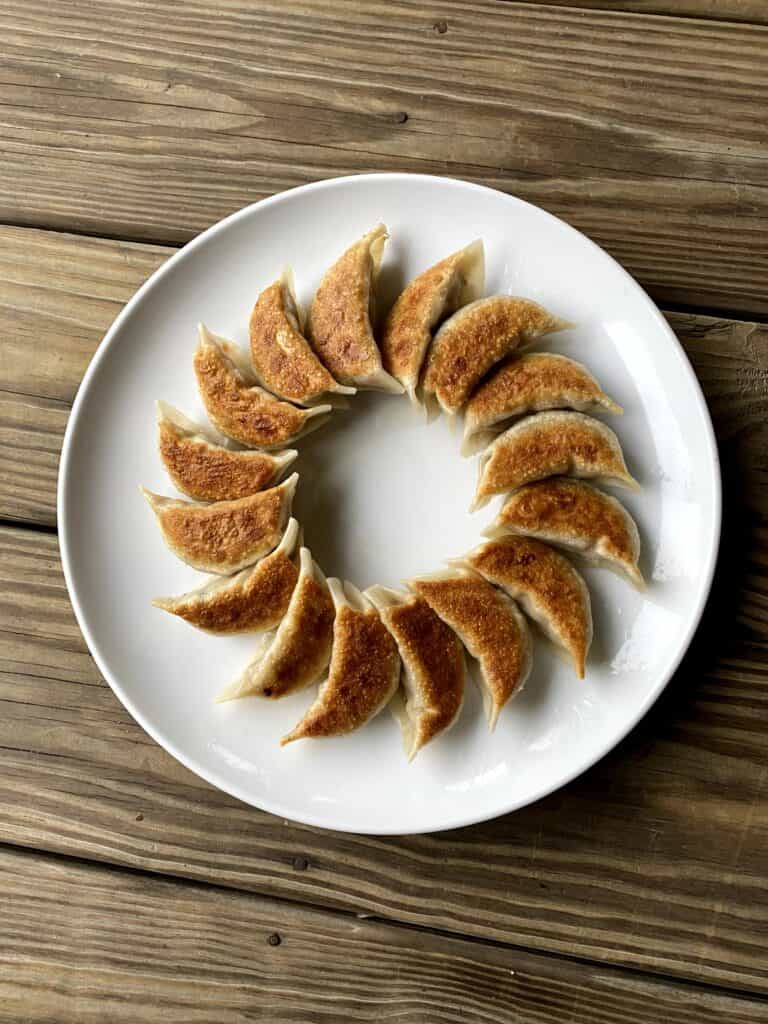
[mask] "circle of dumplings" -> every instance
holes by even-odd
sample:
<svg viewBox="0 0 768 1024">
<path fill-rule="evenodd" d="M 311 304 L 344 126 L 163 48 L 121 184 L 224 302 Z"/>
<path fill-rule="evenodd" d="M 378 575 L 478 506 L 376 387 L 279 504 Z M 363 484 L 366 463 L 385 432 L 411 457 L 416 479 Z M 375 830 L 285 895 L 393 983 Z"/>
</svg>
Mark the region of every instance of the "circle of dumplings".
<svg viewBox="0 0 768 1024">
<path fill-rule="evenodd" d="M 189 501 L 144 492 L 170 551 L 212 578 L 182 596 L 156 598 L 154 605 L 211 634 L 259 633 L 258 648 L 238 678 L 225 687 L 216 701 L 253 697 L 276 699 L 320 683 L 315 699 L 282 743 L 356 731 L 389 705 L 401 725 L 408 758 L 452 726 L 462 707 L 469 658 L 473 661 L 490 729 L 529 676 L 533 658 L 532 621 L 584 677 L 593 628 L 588 587 L 564 550 L 617 571 L 641 588 L 638 527 L 619 501 L 594 485 L 605 482 L 636 489 L 615 433 L 593 414 L 622 412 L 584 366 L 567 357 L 530 348 L 535 342 L 572 325 L 528 298 L 484 294 L 484 253 L 480 239 L 449 255 L 411 280 L 375 330 L 373 297 L 388 231 L 381 223 L 346 250 L 324 275 L 304 322 L 296 301 L 292 279 L 287 272 L 260 293 L 249 320 L 250 354 L 202 326 L 193 364 L 200 395 L 215 431 L 193 422 L 174 407 L 158 401 L 158 450 L 171 482 Z M 326 577 L 305 546 L 291 508 L 299 477 L 291 468 L 299 453 L 292 446 L 334 414 L 334 405 L 362 388 L 404 395 L 433 415 L 463 416 L 462 455 L 479 454 L 479 477 L 472 509 L 482 508 L 495 495 L 508 496 L 482 544 L 433 574 L 407 580 L 402 591 L 374 586 L 361 593 L 351 583 Z"/>
</svg>

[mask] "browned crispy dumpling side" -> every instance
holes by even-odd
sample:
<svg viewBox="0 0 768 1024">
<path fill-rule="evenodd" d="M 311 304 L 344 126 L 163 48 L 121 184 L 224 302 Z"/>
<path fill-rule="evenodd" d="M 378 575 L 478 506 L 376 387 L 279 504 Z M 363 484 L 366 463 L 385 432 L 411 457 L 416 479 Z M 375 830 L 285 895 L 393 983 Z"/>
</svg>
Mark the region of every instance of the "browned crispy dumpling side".
<svg viewBox="0 0 768 1024">
<path fill-rule="evenodd" d="M 399 381 L 411 399 L 415 401 L 422 366 L 432 339 L 433 331 L 442 319 L 481 296 L 484 282 L 484 253 L 482 241 L 478 240 L 452 254 L 426 270 L 407 285 L 387 315 L 382 334 L 381 349 L 384 368 Z"/>
<path fill-rule="evenodd" d="M 291 519 L 277 548 L 253 566 L 231 577 L 219 577 L 205 582 L 202 586 L 179 597 L 162 597 L 154 600 L 153 605 L 179 617 L 191 625 L 204 631 L 220 635 L 257 632 L 274 629 L 286 613 L 298 576 L 298 570 L 291 559 L 300 533 L 296 519 Z"/>
<path fill-rule="evenodd" d="M 513 491 L 526 484 L 552 476 L 567 475 L 579 478 L 592 478 L 636 490 L 640 487 L 627 470 L 620 444 L 614 432 L 602 422 L 579 413 L 555 411 L 539 413 L 523 419 L 498 436 L 479 457 L 479 480 L 472 509 L 483 507 L 493 495 Z"/>
<path fill-rule="evenodd" d="M 321 685 L 316 699 L 298 725 L 281 741 L 283 745 L 299 739 L 338 736 L 357 730 L 366 724 L 388 704 L 397 689 L 400 673 L 400 661 L 394 641 L 382 622 L 377 611 L 355 588 L 336 579 L 329 579 L 328 584 L 336 611 L 333 629 L 333 642 L 328 677 Z"/>
<path fill-rule="evenodd" d="M 586 660 L 592 637 L 592 620 L 589 593 L 583 578 L 565 557 L 547 545 L 529 538 L 511 536 L 484 543 L 456 563 L 479 572 L 487 581 L 505 590 L 541 628 L 548 637 L 571 658 L 579 678 L 583 678 Z"/>
<path fill-rule="evenodd" d="M 520 346 L 544 335 L 571 326 L 531 300 L 502 295 L 496 295 L 480 299 L 461 308 L 440 327 L 429 350 L 423 382 L 424 393 L 446 413 L 455 414 L 463 407 L 482 378 L 493 366 Z"/>
<path fill-rule="evenodd" d="M 401 386 L 383 368 L 373 329 L 375 285 L 387 236 L 386 226 L 379 224 L 345 251 L 324 275 L 311 306 L 307 329 L 308 336 L 317 355 L 337 381 L 359 388 L 401 393 Z"/>
<path fill-rule="evenodd" d="M 309 409 L 301 409 L 276 397 L 254 383 L 252 372 L 247 365 L 243 354 L 237 347 L 215 336 L 200 324 L 200 341 L 194 357 L 194 368 L 199 391 L 210 420 L 222 434 L 246 446 L 269 449 L 280 448 L 294 442 L 323 423 L 331 411 L 331 405 L 319 405 Z"/>
<path fill-rule="evenodd" d="M 298 480 L 298 474 L 294 474 L 276 487 L 239 499 L 202 505 L 165 497 L 144 490 L 144 494 L 153 510 L 166 545 L 180 559 L 200 571 L 227 575 L 235 573 L 252 564 L 274 549 L 280 540 L 290 515 L 292 502 Z"/>
<path fill-rule="evenodd" d="M 322 364 L 301 332 L 299 314 L 289 277 L 284 275 L 260 294 L 253 308 L 250 319 L 250 349 L 254 371 L 260 383 L 270 391 L 282 398 L 301 405 L 316 405 L 323 396 L 334 394 L 354 394 L 354 389 L 341 385 Z"/>
</svg>

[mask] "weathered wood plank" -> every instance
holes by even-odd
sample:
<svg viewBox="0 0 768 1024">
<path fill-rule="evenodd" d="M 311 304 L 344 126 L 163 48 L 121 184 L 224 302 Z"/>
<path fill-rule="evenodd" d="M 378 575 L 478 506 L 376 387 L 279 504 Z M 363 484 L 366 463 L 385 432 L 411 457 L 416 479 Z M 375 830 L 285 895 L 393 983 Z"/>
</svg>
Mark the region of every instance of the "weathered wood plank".
<svg viewBox="0 0 768 1024">
<path fill-rule="evenodd" d="M 4 913 L 0 917 L 0 1021 L 5 1022 L 153 1022 L 241 1022 L 245 1019 L 278 1022 L 396 1021 L 400 1024 L 448 1024 L 454 1022 L 549 1024 L 567 1019 L 577 1024 L 621 1024 L 628 1019 L 639 1024 L 697 1024 L 709 1016 L 736 1024 L 757 1024 L 768 1019 L 768 1007 L 753 999 L 662 981 L 637 974 L 486 945 L 295 906 L 214 887 L 176 883 L 133 873 L 4 849 L 0 853 Z"/>
<path fill-rule="evenodd" d="M 380 839 L 335 834 L 291 824 L 253 810 L 217 792 L 182 768 L 136 726 L 101 682 L 74 622 L 57 562 L 56 538 L 27 530 L 2 529 L 0 543 L 0 841 L 191 878 L 511 943 L 767 993 L 768 893 L 764 884 L 768 820 L 765 716 L 768 712 L 765 573 L 759 542 L 732 522 L 713 606 L 685 663 L 656 708 L 619 748 L 577 782 L 532 807 L 493 822 L 443 835 Z M 725 607 L 731 625 L 725 637 L 717 625 Z M 395 863 L 399 884 L 390 884 Z M 722 365 L 714 345 L 709 356 Z"/>
<path fill-rule="evenodd" d="M 768 226 L 765 29 L 755 26 L 610 13 L 481 0 L 428 0 L 418 5 L 380 0 L 358 7 L 341 0 L 219 4 L 213 21 L 205 5 L 132 1 L 48 4 L 40 1 L 0 5 L 0 27 L 5 45 L 0 101 L 4 143 L 0 157 L 0 220 L 165 242 L 183 242 L 216 219 L 251 200 L 300 183 L 349 172 L 404 169 L 453 174 L 507 189 L 564 216 L 608 247 L 662 301 L 734 310 L 765 311 L 768 254 L 760 243 Z"/>
<path fill-rule="evenodd" d="M 764 0 L 520 0 L 520 2 L 563 7 L 572 7 L 602 11 L 625 12 L 734 21 L 764 25 L 768 24 L 768 7 Z"/>
</svg>

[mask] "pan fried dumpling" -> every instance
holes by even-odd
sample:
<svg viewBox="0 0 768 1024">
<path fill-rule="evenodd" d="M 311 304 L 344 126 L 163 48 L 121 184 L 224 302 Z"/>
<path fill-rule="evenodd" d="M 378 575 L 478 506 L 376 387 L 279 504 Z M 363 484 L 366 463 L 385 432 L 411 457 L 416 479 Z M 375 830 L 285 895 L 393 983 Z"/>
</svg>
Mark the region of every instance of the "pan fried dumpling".
<svg viewBox="0 0 768 1024">
<path fill-rule="evenodd" d="M 397 689 L 401 666 L 395 643 L 373 606 L 351 584 L 332 578 L 328 582 L 336 613 L 333 628 L 333 643 L 328 676 L 321 685 L 316 699 L 298 725 L 281 741 L 283 745 L 298 739 L 343 735 L 362 727 L 387 705 Z"/>
<path fill-rule="evenodd" d="M 571 658 L 579 678 L 583 678 L 585 663 L 592 637 L 592 619 L 589 592 L 582 577 L 565 557 L 547 545 L 529 538 L 511 536 L 485 543 L 456 562 L 477 571 L 489 582 L 505 590 L 541 628 L 546 635 Z"/>
<path fill-rule="evenodd" d="M 356 388 L 401 393 L 402 387 L 384 370 L 373 332 L 375 285 L 387 236 L 386 226 L 379 224 L 344 252 L 324 275 L 311 306 L 307 329 L 307 333 L 315 352 L 336 380 Z"/>
<path fill-rule="evenodd" d="M 324 577 L 307 548 L 300 549 L 300 572 L 287 609 L 276 632 L 267 635 L 263 644 L 240 677 L 217 697 L 218 702 L 249 696 L 279 698 L 305 688 L 315 682 L 328 666 L 331 652 L 334 611 L 334 605 Z"/>
<path fill-rule="evenodd" d="M 606 566 L 624 575 L 639 589 L 645 585 L 638 564 L 640 541 L 636 523 L 618 500 L 582 481 L 563 478 L 552 478 L 522 487 L 509 497 L 488 533 L 489 536 L 502 536 L 508 532 L 532 537 L 578 552 L 589 560 Z"/>
<path fill-rule="evenodd" d="M 299 475 L 295 473 L 282 484 L 244 498 L 201 505 L 157 495 L 144 489 L 143 492 L 154 512 L 165 543 L 175 555 L 195 569 L 205 572 L 227 575 L 234 573 L 252 564 L 275 548 L 281 537 L 289 517 Z"/>
<path fill-rule="evenodd" d="M 513 695 L 522 690 L 531 671 L 533 648 L 527 623 L 514 601 L 474 572 L 459 567 L 411 580 L 408 584 L 457 635 L 477 664 L 476 678 L 481 690 L 490 729 L 494 728 L 500 711 Z"/>
<path fill-rule="evenodd" d="M 285 471 L 296 459 L 298 452 L 289 450 L 275 454 L 259 451 L 235 451 L 220 444 L 203 428 L 191 421 L 178 410 L 164 402 L 158 402 L 158 446 L 161 459 L 175 487 L 197 501 L 210 502 L 242 498 L 276 484 Z"/>
<path fill-rule="evenodd" d="M 439 618 L 422 597 L 403 594 L 376 585 L 364 592 L 379 609 L 383 621 L 396 641 L 403 665 L 402 681 L 405 699 L 393 703 L 393 709 L 402 729 L 405 749 L 409 760 L 425 745 L 454 724 L 464 703 L 465 665 L 462 646 L 456 634 Z"/>
<path fill-rule="evenodd" d="M 278 448 L 294 442 L 323 423 L 332 409 L 330 404 L 314 406 L 310 409 L 301 409 L 287 402 L 282 401 L 255 384 L 255 380 L 244 353 L 236 346 L 212 334 L 202 323 L 199 327 L 200 340 L 194 359 L 194 367 L 199 391 L 209 417 L 216 428 L 223 434 L 246 446 L 270 449 Z"/>
<path fill-rule="evenodd" d="M 399 381 L 414 402 L 421 369 L 432 339 L 433 330 L 444 317 L 481 296 L 484 284 L 484 252 L 482 240 L 478 240 L 434 265 L 410 282 L 395 302 L 385 321 L 381 344 L 382 357 L 385 369 Z"/>
<path fill-rule="evenodd" d="M 250 319 L 250 347 L 252 362 L 258 381 L 276 395 L 300 405 L 315 405 L 322 396 L 330 394 L 354 394 L 355 389 L 340 384 L 320 362 L 302 333 L 299 311 L 293 291 L 290 275 L 286 273 L 262 292 L 254 305 Z"/>
<path fill-rule="evenodd" d="M 292 558 L 300 533 L 297 521 L 292 518 L 289 522 L 278 547 L 255 565 L 231 577 L 216 577 L 205 582 L 202 586 L 179 597 L 162 597 L 154 600 L 153 605 L 179 617 L 199 629 L 216 634 L 249 633 L 274 629 L 286 613 L 298 576 L 298 571 Z"/>
<path fill-rule="evenodd" d="M 511 492 L 524 485 L 550 476 L 567 475 L 579 478 L 592 478 L 638 490 L 639 486 L 627 469 L 619 442 L 614 432 L 602 422 L 580 413 L 555 411 L 539 413 L 523 419 L 498 436 L 479 457 L 479 481 L 472 510 L 483 507 L 493 495 Z"/>
<path fill-rule="evenodd" d="M 531 300 L 502 295 L 496 295 L 477 300 L 461 308 L 442 325 L 435 336 L 428 354 L 423 382 L 424 394 L 432 404 L 436 403 L 445 413 L 454 414 L 462 408 L 483 376 L 497 363 L 523 344 L 531 342 L 541 336 L 567 328 L 571 324 L 551 314 Z"/>
<path fill-rule="evenodd" d="M 564 356 L 552 353 L 534 353 L 518 357 L 512 357 L 498 368 L 475 392 L 466 406 L 464 424 L 463 454 L 468 455 L 482 448 L 502 429 L 505 422 L 531 412 L 562 408 L 589 413 L 604 411 L 620 415 L 623 410 L 602 391 L 598 383 L 584 366 Z"/>
</svg>

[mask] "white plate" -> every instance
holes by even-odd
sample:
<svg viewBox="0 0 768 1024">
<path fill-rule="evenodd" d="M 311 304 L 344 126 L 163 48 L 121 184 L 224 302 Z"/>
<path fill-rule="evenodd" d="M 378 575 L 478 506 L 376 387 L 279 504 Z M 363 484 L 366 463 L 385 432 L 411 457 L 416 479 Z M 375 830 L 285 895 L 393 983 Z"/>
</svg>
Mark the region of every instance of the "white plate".
<svg viewBox="0 0 768 1024">
<path fill-rule="evenodd" d="M 160 744 L 200 776 L 244 801 L 287 818 L 335 829 L 377 834 L 423 832 L 465 825 L 514 810 L 553 791 L 589 767 L 623 737 L 658 697 L 689 644 L 710 587 L 720 529 L 720 478 L 712 426 L 698 384 L 679 344 L 652 301 L 616 262 L 579 232 L 534 206 L 486 188 L 449 179 L 401 174 L 379 174 L 322 181 L 259 202 L 212 227 L 166 263 L 137 293 L 110 329 L 86 373 L 69 421 L 61 463 L 59 518 L 64 570 L 78 621 L 101 671 L 127 709 Z M 583 683 L 538 640 L 533 674 L 524 692 L 504 711 L 494 734 L 488 733 L 472 686 L 458 725 L 409 765 L 403 757 L 398 729 L 386 712 L 356 736 L 278 747 L 278 739 L 298 720 L 313 692 L 274 702 L 247 700 L 215 706 L 211 699 L 242 667 L 255 645 L 254 637 L 218 638 L 201 633 L 149 605 L 152 596 L 184 592 L 200 578 L 167 551 L 137 485 L 172 493 L 156 453 L 154 400 L 161 397 L 202 418 L 191 366 L 198 320 L 244 344 L 253 298 L 288 263 L 295 271 L 300 300 L 308 302 L 324 270 L 344 248 L 381 219 L 390 228 L 383 287 L 390 297 L 414 274 L 478 236 L 486 245 L 487 291 L 528 295 L 578 325 L 545 346 L 584 361 L 627 413 L 615 422 L 631 471 L 645 485 L 642 494 L 620 493 L 639 525 L 643 542 L 642 568 L 651 585 L 642 596 L 607 571 L 586 570 L 593 597 L 596 636 Z M 427 427 L 404 398 L 364 395 L 301 446 L 297 508 L 309 545 L 327 574 L 348 577 L 359 586 L 397 583 L 401 578 L 439 568 L 443 560 L 478 544 L 496 505 L 472 516 L 465 512 L 475 484 L 476 460 L 459 457 L 459 437 L 441 420 Z"/>
</svg>

